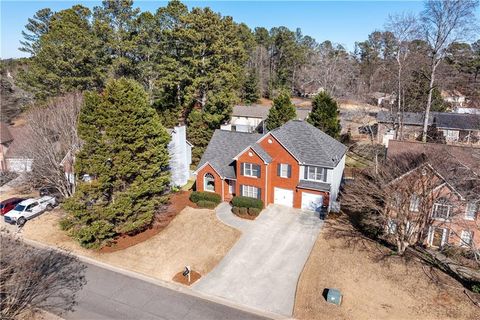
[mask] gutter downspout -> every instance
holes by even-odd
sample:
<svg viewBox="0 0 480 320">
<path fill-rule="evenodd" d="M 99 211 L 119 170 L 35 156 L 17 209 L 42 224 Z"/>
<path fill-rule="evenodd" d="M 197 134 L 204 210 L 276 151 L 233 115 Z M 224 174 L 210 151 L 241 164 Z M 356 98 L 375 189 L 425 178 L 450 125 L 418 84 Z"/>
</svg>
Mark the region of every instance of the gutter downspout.
<svg viewBox="0 0 480 320">
<path fill-rule="evenodd" d="M 222 187 L 221 190 L 222 188 L 222 192 L 221 199 L 222 197 L 222 202 L 224 202 L 224 186 L 225 180 L 223 179 L 221 179 L 221 183 Z"/>
<path fill-rule="evenodd" d="M 268 191 L 268 184 L 267 186 L 268 180 L 268 164 L 266 164 L 265 169 L 266 169 L 265 176 L 265 203 L 264 203 L 266 208 L 267 204 L 267 203 L 268 195 L 267 197 Z"/>
</svg>

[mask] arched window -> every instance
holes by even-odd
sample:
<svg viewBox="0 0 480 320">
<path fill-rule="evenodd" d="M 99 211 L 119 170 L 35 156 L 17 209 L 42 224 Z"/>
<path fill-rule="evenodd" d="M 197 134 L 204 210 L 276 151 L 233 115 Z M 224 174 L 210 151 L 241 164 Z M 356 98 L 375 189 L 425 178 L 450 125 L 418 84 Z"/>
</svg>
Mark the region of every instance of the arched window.
<svg viewBox="0 0 480 320">
<path fill-rule="evenodd" d="M 214 192 L 215 190 L 215 181 L 214 176 L 210 173 L 206 173 L 204 177 L 204 189 L 205 191 L 209 191 Z"/>
</svg>

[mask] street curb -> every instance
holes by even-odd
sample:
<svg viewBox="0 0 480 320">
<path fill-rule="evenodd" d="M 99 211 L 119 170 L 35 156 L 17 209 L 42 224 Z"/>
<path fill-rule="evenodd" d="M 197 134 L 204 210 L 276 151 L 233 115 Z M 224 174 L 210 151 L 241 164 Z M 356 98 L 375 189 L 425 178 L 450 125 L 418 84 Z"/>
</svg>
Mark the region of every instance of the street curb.
<svg viewBox="0 0 480 320">
<path fill-rule="evenodd" d="M 259 316 L 277 320 L 284 319 L 293 319 L 293 318 L 239 304 L 220 297 L 210 295 L 198 292 L 188 287 L 163 280 L 153 278 L 143 274 L 115 266 L 81 255 L 68 251 L 58 247 L 53 247 L 37 241 L 21 237 L 21 240 L 28 244 L 38 248 L 54 249 L 60 252 L 70 254 L 76 256 L 80 261 L 124 275 L 175 291 L 187 295 L 219 304 Z"/>
</svg>

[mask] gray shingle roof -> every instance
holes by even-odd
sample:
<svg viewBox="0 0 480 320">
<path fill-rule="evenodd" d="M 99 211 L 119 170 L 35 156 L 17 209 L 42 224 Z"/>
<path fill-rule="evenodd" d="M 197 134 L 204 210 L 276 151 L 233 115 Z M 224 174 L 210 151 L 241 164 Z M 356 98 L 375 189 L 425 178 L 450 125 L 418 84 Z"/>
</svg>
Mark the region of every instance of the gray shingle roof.
<svg viewBox="0 0 480 320">
<path fill-rule="evenodd" d="M 309 189 L 317 190 L 321 191 L 325 191 L 329 192 L 330 190 L 330 184 L 321 182 L 309 181 L 304 180 L 300 180 L 298 184 L 298 187 Z"/>
<path fill-rule="evenodd" d="M 253 145 L 252 144 L 252 148 L 265 162 L 270 163 L 272 159 L 270 155 L 257 143 Z"/>
<path fill-rule="evenodd" d="M 267 118 L 271 106 L 254 105 L 250 106 L 237 105 L 233 107 L 232 116 L 241 117 L 245 117 L 260 118 L 264 120 Z M 306 119 L 311 110 L 310 108 L 301 107 L 297 107 L 296 110 L 297 115 L 297 119 L 304 120 Z"/>
<path fill-rule="evenodd" d="M 335 167 L 346 153 L 347 147 L 341 143 L 305 121 L 295 120 L 291 120 L 282 126 L 270 132 L 282 144 L 299 162 L 307 164 L 328 167 Z"/>
<path fill-rule="evenodd" d="M 244 149 L 253 144 L 262 136 L 262 134 L 238 132 L 222 130 L 215 130 L 215 131 L 198 165 L 198 169 L 208 161 L 220 175 L 226 178 L 236 178 L 233 158 Z"/>
<path fill-rule="evenodd" d="M 429 123 L 431 125 L 435 119 L 438 128 L 447 129 L 470 130 L 480 130 L 480 115 L 456 113 L 442 112 L 430 112 Z M 406 112 L 403 115 L 403 123 L 406 125 L 413 125 L 422 126 L 424 121 L 424 113 Z M 382 111 L 377 114 L 377 121 L 380 123 L 389 123 L 393 122 L 393 114 L 387 111 Z"/>
</svg>

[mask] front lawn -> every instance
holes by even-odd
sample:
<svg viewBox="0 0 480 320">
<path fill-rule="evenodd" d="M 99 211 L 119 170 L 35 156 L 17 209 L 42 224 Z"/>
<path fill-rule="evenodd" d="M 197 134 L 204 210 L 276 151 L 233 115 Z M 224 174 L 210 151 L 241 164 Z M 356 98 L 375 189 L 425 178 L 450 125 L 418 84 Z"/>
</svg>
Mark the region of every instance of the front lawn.
<svg viewBox="0 0 480 320">
<path fill-rule="evenodd" d="M 478 319 L 479 309 L 472 304 L 464 293 L 461 285 L 446 275 L 422 265 L 413 259 L 408 260 L 392 255 L 389 250 L 369 240 L 359 238 L 347 221 L 340 218 L 336 220 L 327 220 L 324 228 L 318 238 L 303 271 L 298 284 L 294 314 L 295 318 L 302 319 L 440 319 Z M 323 288 L 338 288 L 344 296 L 341 307 L 327 303 L 322 296 Z M 435 284 L 431 279 L 435 279 Z"/>
</svg>

